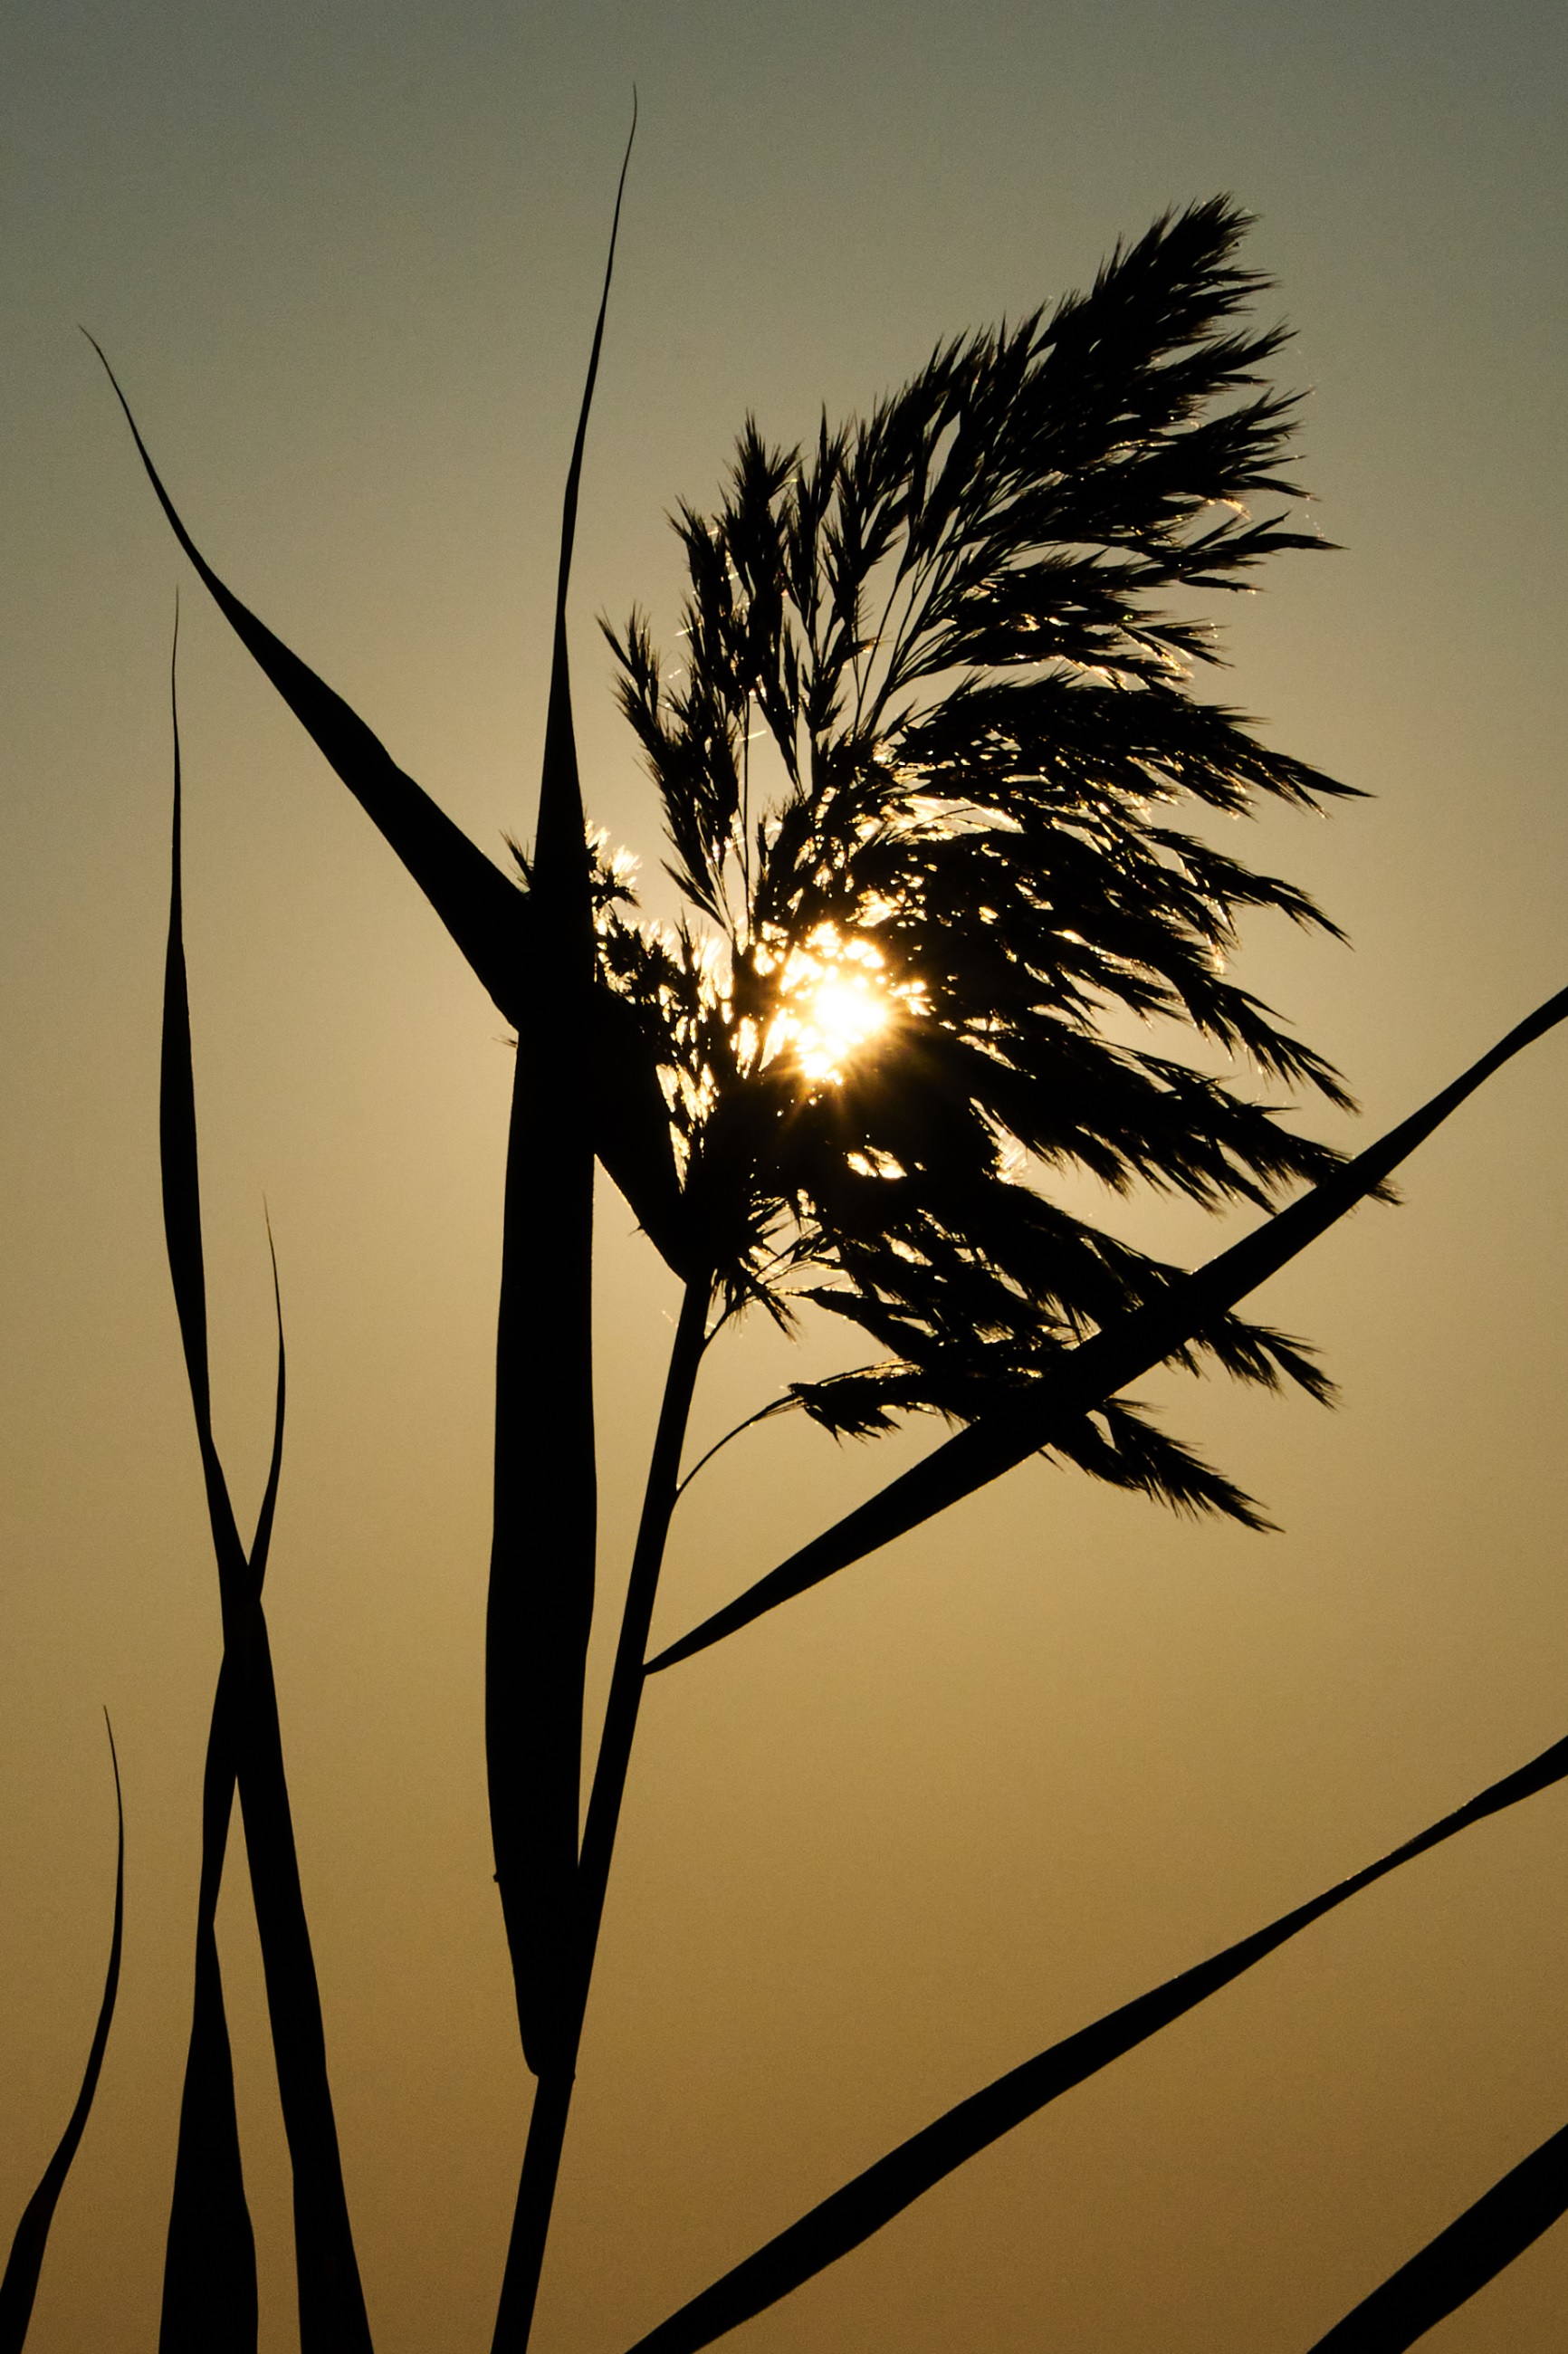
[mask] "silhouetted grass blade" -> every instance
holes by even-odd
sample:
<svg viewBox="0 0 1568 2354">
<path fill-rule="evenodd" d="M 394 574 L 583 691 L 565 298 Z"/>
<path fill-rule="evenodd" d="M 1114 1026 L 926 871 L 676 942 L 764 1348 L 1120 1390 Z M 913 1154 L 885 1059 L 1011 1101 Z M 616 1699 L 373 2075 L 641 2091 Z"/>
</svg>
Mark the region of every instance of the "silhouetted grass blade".
<svg viewBox="0 0 1568 2354">
<path fill-rule="evenodd" d="M 282 2113 L 291 2154 L 302 2354 L 370 2354 L 371 2341 L 349 2220 L 328 2076 L 320 2001 L 299 1875 L 281 1748 L 276 1696 L 265 1618 L 258 1607 L 245 1698 L 239 1785 Z"/>
<path fill-rule="evenodd" d="M 1503 1065 L 1568 1016 L 1568 990 L 1552 998 L 1424 1107 L 1242 1240 L 1181 1280 L 1153 1304 L 1110 1323 L 1072 1352 L 1060 1374 L 1043 1382 L 1027 1405 L 980 1417 L 650 1662 L 651 1673 L 693 1655 L 975 1492 L 1050 1442 L 1053 1425 L 1093 1410 L 1161 1362 L 1246 1296 L 1370 1194 L 1468 1097 Z"/>
<path fill-rule="evenodd" d="M 582 461 L 603 333 L 620 204 L 620 190 L 564 500 L 551 675 L 530 902 L 526 1003 L 521 1013 L 505 1184 L 502 1278 L 498 1316 L 493 1535 L 487 1617 L 486 1741 L 493 1840 L 525 2057 L 535 2075 L 564 2064 L 573 1965 L 584 1684 L 594 1596 L 597 1500 L 591 1342 L 594 1154 L 591 1080 L 595 962 L 591 856 L 584 821 L 571 704 L 566 612 Z"/>
<path fill-rule="evenodd" d="M 1552 2135 L 1324 2336 L 1310 2354 L 1400 2354 L 1498 2275 L 1568 2211 L 1568 2126 Z"/>
<path fill-rule="evenodd" d="M 202 1862 L 196 1932 L 193 2018 L 183 2094 L 164 2283 L 159 2354 L 205 2354 L 212 2347 L 254 2349 L 259 2317 L 254 2239 L 245 2197 L 231 2064 L 215 1925 L 235 1787 L 237 1734 L 236 1712 L 246 1675 L 245 1648 L 265 1574 L 280 1479 L 286 1403 L 286 1361 L 275 1255 L 272 1262 L 278 1358 L 273 1443 L 269 1473 L 249 1559 L 250 1613 L 233 1649 L 227 1645 L 215 1701 L 204 1773 Z"/>
<path fill-rule="evenodd" d="M 527 905 L 519 891 L 397 763 L 358 716 L 228 588 L 195 545 L 160 478 L 109 361 L 90 335 L 127 419 L 150 482 L 181 548 L 240 640 L 418 884 L 476 975 L 510 1023 L 527 1019 Z M 605 1014 L 614 1057 L 599 1074 L 603 1097 L 595 1146 L 650 1237 L 674 1267 L 682 1265 L 677 1220 L 679 1189 L 664 1112 L 652 1060 L 612 1013 Z"/>
<path fill-rule="evenodd" d="M 111 366 L 96 340 L 89 335 L 123 410 L 147 477 L 179 545 L 237 635 L 419 885 L 465 957 L 508 1017 L 514 1020 L 518 993 L 518 894 L 509 881 L 414 780 L 397 768 L 380 741 L 355 712 L 228 588 L 197 548 L 163 484 Z"/>
<path fill-rule="evenodd" d="M 1568 1777 L 1567 1737 L 1385 1856 L 1261 1929 L 1046 2050 L 961 2103 L 846 2184 L 640 2340 L 630 2354 L 695 2354 L 852 2251 L 957 2168 L 1057 2098 L 1197 2007 L 1305 1929 L 1377 1881 L 1475 1824 Z M 1344 2340 L 1344 2349 L 1404 2345 L 1407 2338 Z"/>
<path fill-rule="evenodd" d="M 235 2105 L 231 2055 L 214 1925 L 216 1892 L 209 1896 L 208 1881 L 220 1879 L 234 1787 L 231 1689 L 220 1676 L 204 1775 L 202 1882 L 196 1934 L 193 2012 L 183 2090 L 163 2286 L 158 2354 L 205 2354 L 211 2348 L 255 2349 L 258 2332 L 258 2289 L 254 2240 L 245 2193 Z"/>
<path fill-rule="evenodd" d="M 196 1426 L 219 1583 L 225 1650 L 204 1785 L 203 1919 L 216 1904 L 233 1781 L 238 1778 L 283 2116 L 292 2167 L 302 2354 L 370 2354 L 370 2339 L 347 2212 L 326 2064 L 319 1998 L 299 1881 L 265 1620 L 260 1596 L 281 1465 L 285 1371 L 279 1314 L 279 1372 L 272 1460 L 250 1560 L 240 1541 L 212 1429 L 188 987 L 183 941 L 180 749 L 175 709 L 170 913 L 163 1021 L 160 1133 L 165 1235 Z M 253 2252 L 232 2126 L 232 2084 L 216 1951 L 198 1931 L 196 2011 L 191 2060 L 198 2073 L 190 2108 L 192 2132 L 213 2138 L 186 2156 L 185 2191 L 217 2201 L 222 2248 L 238 2269 L 229 2280 L 211 2274 L 226 2258 L 195 2251 L 198 2274 L 165 2286 L 165 2317 L 175 2343 L 207 2347 L 204 2295 L 217 2298 L 234 2344 L 244 2344 L 253 2289 Z M 171 2214 L 171 2253 L 178 2265 L 193 2252 L 187 2209 Z M 213 2168 L 210 2181 L 198 2180 L 204 2162 Z"/>
<path fill-rule="evenodd" d="M 670 1521 L 679 1490 L 680 1460 L 694 1387 L 705 1346 L 710 1285 L 700 1278 L 688 1284 L 677 1320 L 632 1557 L 584 1830 L 577 1882 L 578 1967 L 573 1992 L 569 2054 L 573 2058 L 586 2009 L 623 1796 L 645 1680 L 641 1670 Z M 566 2070 L 540 2083 L 533 2107 L 492 2354 L 519 2354 L 527 2346 L 570 2102 L 572 2077 Z"/>
<path fill-rule="evenodd" d="M 171 669 L 174 777 L 170 914 L 165 963 L 160 1107 L 161 1162 L 165 1236 L 220 1573 L 226 1644 L 204 1771 L 201 1880 L 198 1899 L 192 2024 L 184 2084 L 163 2286 L 159 2354 L 200 2354 L 212 2346 L 250 2350 L 257 2340 L 258 2298 L 254 2241 L 243 2185 L 228 2037 L 214 1924 L 228 1836 L 236 1771 L 236 1702 L 247 1602 L 234 1591 L 232 1558 L 239 1544 L 212 1434 L 188 988 L 183 944 L 181 753 L 174 661 Z M 269 1496 L 274 1491 L 281 1439 L 281 1385 Z"/>
<path fill-rule="evenodd" d="M 102 1998 L 80 2089 L 64 2133 L 19 2221 L 0 2286 L 0 2354 L 21 2354 L 29 2325 L 48 2239 L 59 2196 L 81 2138 L 94 2097 L 115 2008 L 122 1947 L 124 1857 L 122 1799 L 112 1732 L 106 1714 L 117 1808 L 117 1872 L 111 1949 Z"/>
</svg>

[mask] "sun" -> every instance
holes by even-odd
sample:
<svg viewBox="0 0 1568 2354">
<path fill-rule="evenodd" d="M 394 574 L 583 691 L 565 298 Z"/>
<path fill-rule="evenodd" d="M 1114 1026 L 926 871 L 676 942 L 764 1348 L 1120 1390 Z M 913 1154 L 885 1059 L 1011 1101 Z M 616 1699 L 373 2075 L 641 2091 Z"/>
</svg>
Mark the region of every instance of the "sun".
<svg viewBox="0 0 1568 2354">
<path fill-rule="evenodd" d="M 864 936 L 842 934 L 834 924 L 823 923 L 783 958 L 777 982 L 779 1008 L 768 1030 L 763 1057 L 765 1063 L 786 1054 L 806 1079 L 839 1085 L 858 1052 L 886 1029 L 899 1013 L 914 1009 L 915 988 L 891 985 L 882 952 Z"/>
</svg>

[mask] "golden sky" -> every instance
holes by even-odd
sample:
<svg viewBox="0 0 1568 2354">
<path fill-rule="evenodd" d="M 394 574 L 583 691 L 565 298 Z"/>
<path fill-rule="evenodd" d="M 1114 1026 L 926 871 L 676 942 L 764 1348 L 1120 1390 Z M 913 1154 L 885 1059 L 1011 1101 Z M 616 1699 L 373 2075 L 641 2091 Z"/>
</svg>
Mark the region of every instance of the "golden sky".
<svg viewBox="0 0 1568 2354">
<path fill-rule="evenodd" d="M 1166 205 L 1229 190 L 1259 216 L 1253 260 L 1297 329 L 1286 380 L 1311 387 L 1300 471 L 1343 553 L 1282 560 L 1233 603 L 1225 691 L 1272 741 L 1375 796 L 1329 821 L 1270 818 L 1261 861 L 1292 875 L 1350 931 L 1354 952 L 1260 927 L 1241 976 L 1342 1066 L 1370 1139 L 1568 979 L 1564 494 L 1565 19 L 1543 0 L 1246 8 L 1236 0 L 131 8 L 13 0 L 0 32 L 0 2232 L 7 2234 L 69 2109 L 89 2038 L 108 1935 L 113 1812 L 99 1710 L 111 1711 L 127 1797 L 128 1914 L 121 2009 L 38 2297 L 31 2354 L 153 2346 L 186 2022 L 200 1773 L 219 1638 L 216 1585 L 158 1213 L 156 1057 L 168 833 L 167 638 L 183 585 L 186 911 L 219 1438 L 246 1522 L 260 1493 L 270 1424 L 270 1299 L 262 1196 L 277 1237 L 291 1355 L 291 1421 L 268 1602 L 358 2242 L 381 2354 L 465 2354 L 486 2346 L 527 2108 L 492 1880 L 480 1718 L 491 1382 L 509 1058 L 502 1024 L 397 866 L 184 572 L 88 345 L 102 343 L 206 552 L 488 850 L 532 824 L 560 494 L 634 81 L 642 110 L 585 479 L 572 614 L 577 725 L 588 811 L 640 855 L 665 906 L 652 792 L 613 707 L 594 616 L 636 600 L 672 635 L 679 577 L 664 514 L 710 499 L 745 411 L 780 440 L 902 380 L 938 340 L 1082 283 Z M 1042 1464 L 663 1679 L 650 1692 L 599 1969 L 536 2344 L 541 2354 L 612 2354 L 809 2203 L 939 2108 L 1382 1850 L 1568 1730 L 1568 1043 L 1534 1047 L 1423 1151 L 1398 1211 L 1368 1209 L 1257 1304 L 1322 1344 L 1338 1412 L 1178 1383 L 1175 1422 L 1274 1511 L 1284 1534 L 1179 1523 Z M 974 2164 L 871 2244 L 732 2341 L 747 2354 L 1255 2354 L 1307 2345 L 1567 2115 L 1568 1799 L 1559 1791 L 1414 1867 Z M 681 1508 L 655 1637 L 671 1638 L 887 1475 L 924 1439 L 881 1453 L 770 1425 L 727 1452 Z M 622 1575 L 673 1288 L 602 1194 L 602 1591 Z M 264 2348 L 291 2342 L 286 2165 L 245 1903 L 225 1903 L 249 2181 L 262 2258 Z M 1568 2330 L 1568 2230 L 1548 2239 L 1432 2340 L 1445 2354 L 1548 2354 Z M 780 1377 L 762 1334 L 699 1394 L 694 1452 Z M 1218 1244 L 1195 1216 L 1139 1213 L 1138 1239 L 1196 1257 Z"/>
</svg>

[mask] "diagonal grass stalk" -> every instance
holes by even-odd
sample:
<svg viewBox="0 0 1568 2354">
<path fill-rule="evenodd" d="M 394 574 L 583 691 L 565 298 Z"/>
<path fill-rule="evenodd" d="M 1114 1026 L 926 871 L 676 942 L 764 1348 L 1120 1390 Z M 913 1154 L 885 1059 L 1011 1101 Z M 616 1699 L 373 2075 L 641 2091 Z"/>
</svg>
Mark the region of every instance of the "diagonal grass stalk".
<svg viewBox="0 0 1568 2354">
<path fill-rule="evenodd" d="M 696 1380 L 706 1342 L 711 1285 L 696 1278 L 684 1291 L 669 1363 L 619 1636 L 589 1802 L 577 1889 L 576 1961 L 567 2031 L 559 2065 L 546 2072 L 539 2083 L 531 2119 L 493 2345 L 493 2354 L 523 2354 L 528 2344 L 570 2105 L 575 2071 L 646 1671 L 644 1659 L 671 1520 L 680 1488 L 680 1463 Z"/>
<path fill-rule="evenodd" d="M 1041 2052 L 955 2106 L 844 2185 L 637 2342 L 630 2354 L 694 2354 L 777 2302 L 866 2240 L 980 2151 L 1225 1988 L 1297 1935 L 1372 1885 L 1467 1829 L 1568 1778 L 1567 1737 L 1394 1850 L 1264 1927 Z M 1364 2354 L 1410 2341 L 1370 2336 L 1344 2341 Z"/>
<path fill-rule="evenodd" d="M 520 1027 L 528 1018 L 528 904 L 502 872 L 396 763 L 365 721 L 227 588 L 193 540 L 154 464 L 128 402 L 101 347 L 89 335 L 123 413 L 144 472 L 177 543 L 234 632 L 404 865 L 504 1018 Z M 630 1006 L 600 984 L 593 999 L 594 1121 L 599 1156 L 667 1263 L 679 1270 L 684 1259 L 680 1195 L 664 1108 L 652 1063 Z"/>
<path fill-rule="evenodd" d="M 1239 1242 L 1179 1281 L 1152 1305 L 1124 1315 L 1074 1350 L 1057 1373 L 1026 1405 L 1001 1407 L 980 1416 L 650 1662 L 651 1673 L 679 1663 L 951 1507 L 1050 1445 L 1058 1426 L 1100 1405 L 1198 1336 L 1218 1314 L 1241 1300 L 1382 1186 L 1397 1167 L 1499 1069 L 1568 1018 L 1568 989 L 1553 995 L 1419 1109 Z"/>
<path fill-rule="evenodd" d="M 1400 2354 L 1483 2288 L 1568 2211 L 1568 2126 L 1551 2136 L 1317 2342 L 1310 2354 Z"/>
</svg>

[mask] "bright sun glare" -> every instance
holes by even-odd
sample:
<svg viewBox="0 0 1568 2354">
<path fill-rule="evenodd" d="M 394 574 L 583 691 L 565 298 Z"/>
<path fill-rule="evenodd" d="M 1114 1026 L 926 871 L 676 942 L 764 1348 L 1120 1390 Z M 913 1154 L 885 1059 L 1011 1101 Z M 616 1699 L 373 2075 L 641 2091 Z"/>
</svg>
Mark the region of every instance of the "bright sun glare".
<svg viewBox="0 0 1568 2354">
<path fill-rule="evenodd" d="M 807 1078 L 838 1084 L 857 1050 L 886 1028 L 904 999 L 913 1000 L 913 991 L 889 988 L 881 952 L 865 938 L 842 935 L 832 924 L 822 924 L 786 958 L 778 983 L 781 1005 L 769 1028 L 764 1052 L 765 1062 L 787 1052 Z"/>
</svg>

